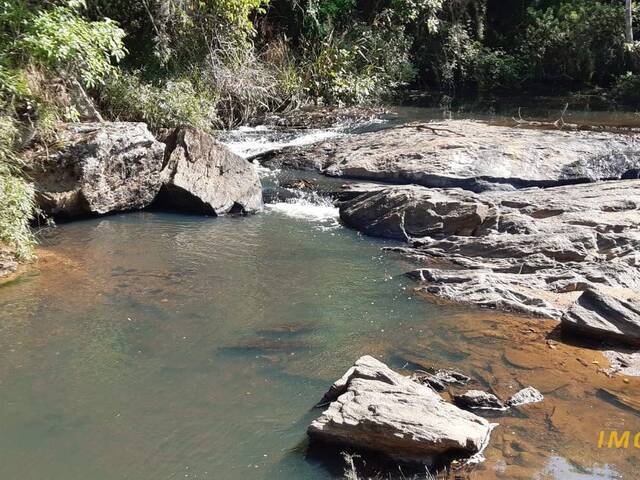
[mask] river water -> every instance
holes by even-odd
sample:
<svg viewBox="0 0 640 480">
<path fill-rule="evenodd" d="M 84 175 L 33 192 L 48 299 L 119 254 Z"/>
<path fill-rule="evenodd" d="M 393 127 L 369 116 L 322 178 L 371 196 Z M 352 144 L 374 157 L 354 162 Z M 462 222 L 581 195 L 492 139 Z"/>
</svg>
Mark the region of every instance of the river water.
<svg viewBox="0 0 640 480">
<path fill-rule="evenodd" d="M 0 478 L 25 480 L 292 479 L 314 480 L 341 478 L 343 466 L 338 452 L 308 447 L 305 428 L 319 412 L 311 409 L 331 384 L 362 354 L 372 354 L 396 368 L 456 367 L 475 377 L 477 388 L 491 388 L 504 396 L 530 384 L 545 392 L 545 402 L 491 420 L 501 424 L 493 433 L 486 461 L 471 472 L 470 478 L 553 478 L 558 479 L 635 478 L 640 468 L 637 451 L 597 449 L 598 432 L 615 429 L 640 431 L 639 413 L 610 400 L 601 389 L 637 396 L 640 392 L 637 380 L 610 379 L 596 369 L 605 360 L 596 352 L 548 340 L 557 336 L 553 323 L 435 304 L 417 296 L 402 274 L 413 267 L 406 260 L 379 250 L 394 243 L 364 237 L 339 225 L 336 209 L 325 198 L 294 196 L 268 205 L 263 214 L 242 218 L 210 218 L 152 211 L 116 215 L 64 224 L 43 233 L 39 265 L 0 287 Z M 248 154 L 283 143 L 310 141 L 297 136 L 275 137 L 260 129 L 245 129 L 226 139 L 237 152 Z M 265 185 L 274 188 L 279 178 L 263 171 Z M 324 137 L 346 133 L 339 129 L 305 134 Z"/>
</svg>

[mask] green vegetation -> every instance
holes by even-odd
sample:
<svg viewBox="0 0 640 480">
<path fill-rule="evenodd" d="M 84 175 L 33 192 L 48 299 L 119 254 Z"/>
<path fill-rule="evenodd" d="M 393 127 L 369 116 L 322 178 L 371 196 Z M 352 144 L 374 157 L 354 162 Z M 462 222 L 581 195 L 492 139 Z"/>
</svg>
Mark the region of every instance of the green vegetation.
<svg viewBox="0 0 640 480">
<path fill-rule="evenodd" d="M 622 104 L 640 105 L 640 45 L 633 42 L 633 33 L 623 0 L 414 0 L 208 0 L 0 0 L 0 116 L 4 127 L 0 157 L 1 212 L 0 239 L 27 255 L 31 239 L 26 227 L 32 205 L 32 191 L 22 179 L 16 153 L 33 141 L 46 140 L 54 134 L 56 122 L 88 119 L 77 98 L 92 99 L 105 118 L 147 122 L 153 131 L 188 122 L 206 130 L 242 124 L 265 113 L 296 108 L 306 103 L 341 104 L 365 104 L 387 100 L 407 89 L 443 91 L 448 98 L 468 94 L 494 94 L 529 91 L 552 93 L 595 90 Z"/>
</svg>

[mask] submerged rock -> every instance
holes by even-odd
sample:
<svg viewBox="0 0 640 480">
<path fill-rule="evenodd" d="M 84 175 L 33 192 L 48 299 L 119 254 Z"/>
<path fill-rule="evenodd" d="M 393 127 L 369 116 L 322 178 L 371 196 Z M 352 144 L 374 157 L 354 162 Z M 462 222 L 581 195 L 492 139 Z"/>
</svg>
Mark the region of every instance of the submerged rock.
<svg viewBox="0 0 640 480">
<path fill-rule="evenodd" d="M 531 188 L 515 192 L 497 191 L 478 194 L 458 189 L 443 190 L 412 186 L 395 186 L 375 190 L 340 205 L 341 217 L 346 224 L 372 235 L 406 239 L 410 247 L 393 249 L 418 257 L 427 266 L 409 274 L 421 283 L 420 289 L 428 294 L 453 301 L 559 319 L 581 291 L 595 287 L 633 296 L 640 293 L 640 179 L 557 187 L 545 189 Z"/>
<path fill-rule="evenodd" d="M 429 464 L 440 459 L 469 456 L 482 450 L 488 441 L 492 426 L 484 419 L 446 402 L 433 390 L 395 372 L 382 363 L 369 356 L 361 357 L 345 374 L 342 378 L 335 382 L 325 396 L 324 401 L 330 403 L 327 409 L 308 427 L 308 434 L 313 439 L 359 448 L 377 451 L 396 460 Z"/>
<path fill-rule="evenodd" d="M 193 212 L 211 215 L 221 215 L 229 213 L 254 213 L 262 209 L 262 188 L 257 172 L 250 162 L 234 154 L 208 134 L 193 127 L 179 127 L 168 137 L 162 174 L 162 187 L 158 200 L 160 204 Z"/>
<path fill-rule="evenodd" d="M 432 373 L 428 372 L 420 371 L 413 373 L 410 378 L 414 381 L 424 385 L 427 385 L 437 391 L 444 391 L 447 385 L 455 385 L 462 386 L 471 381 L 470 377 L 453 370 L 441 369 Z"/>
<path fill-rule="evenodd" d="M 143 123 L 113 122 L 71 124 L 66 125 L 58 132 L 60 149 L 54 151 L 36 151 L 29 155 L 29 175 L 34 181 L 38 206 L 46 215 L 69 217 L 139 209 L 150 205 L 160 188 L 160 173 L 165 145 L 156 140 Z"/>
<path fill-rule="evenodd" d="M 513 407 L 520 406 L 532 403 L 542 402 L 544 398 L 541 392 L 536 389 L 532 387 L 528 387 L 521 390 L 509 398 L 507 402 L 507 407 Z"/>
<path fill-rule="evenodd" d="M 608 179 L 636 178 L 640 169 L 640 147 L 634 136 L 605 133 L 512 128 L 465 120 L 449 120 L 440 122 L 416 123 L 355 136 L 346 136 L 304 148 L 294 148 L 261 161 L 265 165 L 319 170 L 329 175 L 365 179 L 417 184 L 429 187 L 459 187 L 478 192 L 494 189 L 534 186 L 548 186 Z"/>
<path fill-rule="evenodd" d="M 617 299 L 592 289 L 588 289 L 580 296 L 576 302 L 562 317 L 561 323 L 563 332 L 576 333 L 597 340 L 610 340 L 635 346 L 640 346 L 640 304 Z"/>
<path fill-rule="evenodd" d="M 481 409 L 500 410 L 504 410 L 505 408 L 504 404 L 500 401 L 498 397 L 490 393 L 478 390 L 470 390 L 461 395 L 454 395 L 454 401 L 460 408 L 469 409 Z"/>
</svg>

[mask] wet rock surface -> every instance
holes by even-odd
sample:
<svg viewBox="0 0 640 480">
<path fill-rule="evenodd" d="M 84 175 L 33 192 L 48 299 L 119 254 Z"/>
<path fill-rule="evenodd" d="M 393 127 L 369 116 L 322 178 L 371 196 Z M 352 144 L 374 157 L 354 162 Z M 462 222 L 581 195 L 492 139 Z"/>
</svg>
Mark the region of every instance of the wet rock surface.
<svg viewBox="0 0 640 480">
<path fill-rule="evenodd" d="M 161 175 L 163 184 L 158 199 L 159 204 L 192 212 L 211 215 L 221 215 L 229 213 L 254 213 L 262 209 L 262 188 L 257 172 L 248 161 L 234 154 L 208 134 L 192 127 L 179 127 L 168 138 L 163 169 Z"/>
<path fill-rule="evenodd" d="M 558 319 L 584 290 L 596 287 L 615 294 L 634 296 L 640 291 L 640 259 L 637 252 L 640 247 L 640 180 L 629 180 L 557 187 L 545 189 L 525 189 L 513 192 L 489 192 L 478 194 L 458 189 L 432 189 L 416 186 L 393 186 L 363 194 L 340 205 L 341 218 L 346 224 L 372 235 L 406 240 L 411 246 L 394 249 L 415 257 L 428 266 L 409 273 L 420 282 L 423 293 L 448 300 Z"/>
<path fill-rule="evenodd" d="M 498 397 L 490 393 L 478 390 L 470 390 L 462 394 L 454 395 L 454 401 L 457 406 L 464 409 L 480 409 L 503 410 L 506 408 L 505 407 Z"/>
<path fill-rule="evenodd" d="M 160 188 L 160 173 L 165 145 L 156 140 L 143 123 L 113 122 L 69 124 L 59 131 L 59 150 L 40 150 L 29 155 L 29 176 L 33 179 L 36 190 L 36 199 L 41 210 L 49 216 L 69 217 L 141 209 L 151 204 Z"/>
<path fill-rule="evenodd" d="M 320 170 L 328 175 L 403 183 L 413 183 L 425 186 L 446 188 L 459 187 L 478 192 L 495 189 L 509 189 L 531 186 L 550 186 L 607 179 L 636 178 L 640 169 L 640 146 L 635 137 L 608 133 L 561 131 L 502 127 L 476 121 L 450 120 L 441 122 L 415 123 L 385 130 L 340 138 L 303 148 L 292 148 L 261 159 L 262 163 L 269 166 Z"/>
<path fill-rule="evenodd" d="M 575 303 L 562 317 L 562 328 L 564 332 L 575 333 L 600 341 L 605 340 L 626 344 L 636 347 L 640 347 L 640 303 L 630 302 L 612 297 L 595 290 L 589 289 L 584 292 Z"/>
<path fill-rule="evenodd" d="M 332 386 L 325 396 L 323 402 L 330 402 L 326 410 L 307 428 L 310 438 L 337 444 L 376 451 L 396 460 L 430 464 L 443 458 L 467 457 L 481 451 L 488 441 L 492 426 L 484 419 L 444 401 L 440 396 L 431 389 L 397 373 L 372 357 L 364 356 L 337 381 Z"/>
</svg>

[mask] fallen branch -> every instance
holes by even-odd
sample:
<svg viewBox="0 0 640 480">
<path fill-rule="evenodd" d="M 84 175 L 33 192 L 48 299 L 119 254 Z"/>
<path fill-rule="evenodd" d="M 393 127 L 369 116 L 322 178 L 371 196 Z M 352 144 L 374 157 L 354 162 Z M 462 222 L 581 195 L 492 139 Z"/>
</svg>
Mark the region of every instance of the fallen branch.
<svg viewBox="0 0 640 480">
<path fill-rule="evenodd" d="M 437 128 L 422 124 L 411 123 L 409 124 L 401 125 L 395 128 L 414 128 L 420 130 L 429 130 L 435 135 L 440 136 L 439 132 L 444 132 L 453 134 L 461 137 L 465 137 L 465 135 L 459 132 L 454 131 L 446 128 Z"/>
</svg>

